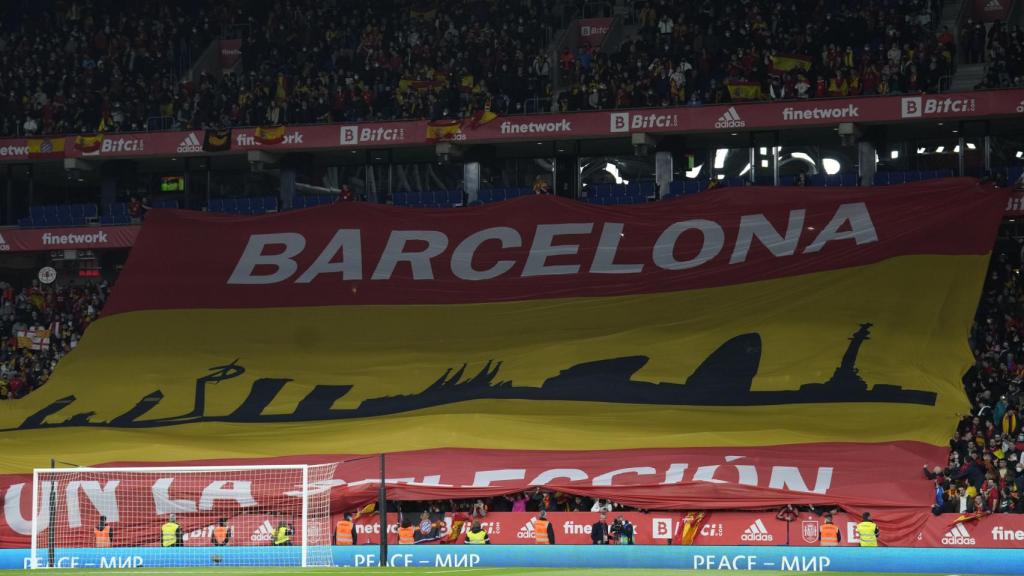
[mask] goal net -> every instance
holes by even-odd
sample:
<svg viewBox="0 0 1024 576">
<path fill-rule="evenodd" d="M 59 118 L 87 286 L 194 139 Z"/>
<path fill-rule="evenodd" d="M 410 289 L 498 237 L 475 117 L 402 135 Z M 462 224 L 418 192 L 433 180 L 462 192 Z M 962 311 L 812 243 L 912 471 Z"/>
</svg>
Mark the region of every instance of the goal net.
<svg viewBox="0 0 1024 576">
<path fill-rule="evenodd" d="M 38 568 L 58 567 L 62 568 L 258 566 L 331 566 L 331 538 L 330 489 L 336 464 L 309 465 L 81 468 L 38 469 L 33 472 L 32 505 L 31 567 Z"/>
</svg>

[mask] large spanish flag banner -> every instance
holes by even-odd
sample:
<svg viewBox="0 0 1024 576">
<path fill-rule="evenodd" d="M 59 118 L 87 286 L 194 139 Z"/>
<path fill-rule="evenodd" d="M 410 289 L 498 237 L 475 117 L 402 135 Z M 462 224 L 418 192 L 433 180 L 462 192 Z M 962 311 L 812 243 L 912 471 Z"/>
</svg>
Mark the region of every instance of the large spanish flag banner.
<svg viewBox="0 0 1024 576">
<path fill-rule="evenodd" d="M 960 378 L 973 361 L 966 341 L 1007 194 L 965 178 L 879 188 L 730 188 L 657 204 L 605 207 L 540 195 L 465 209 L 417 210 L 370 204 L 332 205 L 254 217 L 157 210 L 150 214 L 103 314 L 45 386 L 22 400 L 0 403 L 0 467 L 21 474 L 54 458 L 78 464 L 283 458 L 293 461 L 341 461 L 357 454 L 390 453 L 391 497 L 416 499 L 506 493 L 533 485 L 604 496 L 645 508 L 745 508 L 804 502 L 857 506 L 929 507 L 932 493 L 920 465 L 945 462 L 944 445 L 968 406 Z M 375 459 L 339 464 L 338 486 L 352 485 L 350 506 L 374 499 Z"/>
</svg>

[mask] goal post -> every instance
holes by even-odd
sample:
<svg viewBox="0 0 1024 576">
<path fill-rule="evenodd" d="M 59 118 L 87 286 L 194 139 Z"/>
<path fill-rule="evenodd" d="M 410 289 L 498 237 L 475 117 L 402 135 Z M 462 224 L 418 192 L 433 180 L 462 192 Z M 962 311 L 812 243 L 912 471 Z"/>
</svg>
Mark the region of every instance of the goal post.
<svg viewBox="0 0 1024 576">
<path fill-rule="evenodd" d="M 30 566 L 36 568 L 187 567 L 236 566 L 332 566 L 333 529 L 330 506 L 330 494 L 336 463 L 311 465 L 189 466 L 48 468 L 33 470 Z"/>
</svg>

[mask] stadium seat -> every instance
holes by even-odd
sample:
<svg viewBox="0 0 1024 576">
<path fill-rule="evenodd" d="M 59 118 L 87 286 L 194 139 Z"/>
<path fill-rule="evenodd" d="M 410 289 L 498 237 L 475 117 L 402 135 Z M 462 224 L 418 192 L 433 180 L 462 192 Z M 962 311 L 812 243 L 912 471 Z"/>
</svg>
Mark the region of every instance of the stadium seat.
<svg viewBox="0 0 1024 576">
<path fill-rule="evenodd" d="M 217 198 L 211 198 L 208 205 L 208 211 L 211 212 L 218 213 L 223 212 L 224 208 L 224 204 L 223 199 Z"/>
<path fill-rule="evenodd" d="M 677 196 L 681 195 L 685 193 L 685 181 L 673 180 L 669 185 L 669 196 Z"/>
<path fill-rule="evenodd" d="M 859 184 L 859 175 L 855 173 L 847 173 L 842 175 L 840 185 L 845 187 L 858 186 Z"/>
<path fill-rule="evenodd" d="M 826 186 L 827 175 L 822 173 L 814 174 L 808 177 L 808 185 L 816 187 Z"/>
</svg>

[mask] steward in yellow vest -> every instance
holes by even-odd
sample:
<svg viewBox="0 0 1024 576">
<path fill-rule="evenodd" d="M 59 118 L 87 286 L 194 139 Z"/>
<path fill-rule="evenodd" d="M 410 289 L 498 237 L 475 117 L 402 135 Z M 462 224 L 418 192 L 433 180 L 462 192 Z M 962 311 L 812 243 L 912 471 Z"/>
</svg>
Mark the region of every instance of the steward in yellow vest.
<svg viewBox="0 0 1024 576">
<path fill-rule="evenodd" d="M 856 528 L 860 541 L 860 547 L 878 547 L 878 542 L 879 530 L 876 524 L 870 520 L 870 514 L 865 512 L 862 517 L 862 522 L 858 523 Z"/>
<path fill-rule="evenodd" d="M 162 547 L 176 547 L 183 546 L 183 536 L 181 526 L 177 523 L 175 514 L 170 514 L 167 522 L 162 525 L 160 541 Z"/>
<path fill-rule="evenodd" d="M 471 528 L 466 535 L 466 544 L 476 545 L 485 544 L 491 544 L 488 533 L 482 529 L 479 521 L 474 521 Z"/>
<path fill-rule="evenodd" d="M 294 530 L 288 525 L 286 521 L 281 520 L 273 532 L 272 539 L 272 545 L 277 546 L 288 546 L 292 545 L 291 540 Z"/>
</svg>

